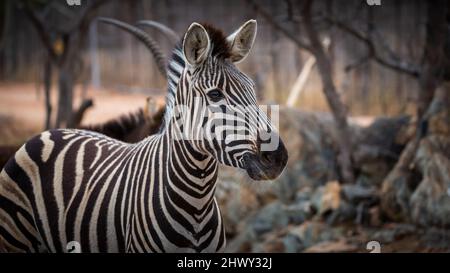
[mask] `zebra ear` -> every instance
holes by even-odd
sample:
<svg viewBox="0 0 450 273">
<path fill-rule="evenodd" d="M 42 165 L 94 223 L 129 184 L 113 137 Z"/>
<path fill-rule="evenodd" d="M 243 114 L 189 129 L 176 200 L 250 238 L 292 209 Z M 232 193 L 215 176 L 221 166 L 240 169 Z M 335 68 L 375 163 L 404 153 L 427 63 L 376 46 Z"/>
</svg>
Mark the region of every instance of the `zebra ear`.
<svg viewBox="0 0 450 273">
<path fill-rule="evenodd" d="M 240 28 L 233 33 L 227 37 L 227 42 L 228 40 L 231 50 L 231 60 L 235 63 L 242 61 L 248 54 L 252 47 L 256 36 L 257 30 L 257 21 L 252 19 L 243 24 Z"/>
<path fill-rule="evenodd" d="M 195 22 L 191 24 L 186 33 L 183 40 L 183 53 L 186 60 L 191 66 L 195 66 L 201 64 L 208 56 L 210 49 L 210 40 L 209 36 L 207 32 L 203 26 Z"/>
</svg>

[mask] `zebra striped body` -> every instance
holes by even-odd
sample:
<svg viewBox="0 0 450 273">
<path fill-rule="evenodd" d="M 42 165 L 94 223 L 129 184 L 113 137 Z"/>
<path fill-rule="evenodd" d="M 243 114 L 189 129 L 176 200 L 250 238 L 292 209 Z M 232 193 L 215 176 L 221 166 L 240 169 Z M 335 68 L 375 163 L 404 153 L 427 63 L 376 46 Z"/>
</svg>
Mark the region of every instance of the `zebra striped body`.
<svg viewBox="0 0 450 273">
<path fill-rule="evenodd" d="M 225 245 L 225 238 L 219 211 L 213 195 L 217 173 L 217 162 L 210 157 L 206 158 L 189 150 L 183 143 L 171 141 L 170 131 L 167 127 L 161 134 L 153 135 L 138 143 L 132 145 L 89 131 L 68 129 L 47 131 L 29 141 L 16 153 L 14 159 L 7 164 L 1 176 L 10 185 L 0 191 L 0 203 L 9 203 L 4 197 L 3 190 L 11 188 L 22 196 L 24 202 L 19 214 L 24 214 L 25 228 L 19 232 L 11 230 L 5 230 L 10 234 L 30 234 L 29 238 L 23 237 L 16 245 L 4 242 L 7 250 L 17 251 L 24 249 L 34 251 L 41 249 L 52 252 L 65 251 L 66 244 L 71 241 L 76 241 L 81 244 L 83 252 L 131 252 L 218 251 Z M 21 189 L 11 178 L 10 172 L 22 172 L 21 176 L 27 177 L 27 184 Z M 175 58 L 171 66 L 179 69 L 170 71 L 179 78 L 184 68 L 182 60 Z M 2 219 L 17 214 L 11 211 L 1 212 L 2 222 L 13 225 L 21 219 Z M 181 215 L 184 220 L 181 226 L 165 215 Z M 172 158 L 182 151 L 186 156 L 182 158 Z M 185 162 L 190 160 L 194 168 L 186 168 Z M 192 196 L 192 200 L 183 198 L 184 192 Z M 53 169 L 53 172 L 39 172 L 39 169 Z M 168 94 L 175 94 L 175 84 Z M 180 54 L 179 48 L 174 52 L 175 56 Z M 44 202 L 53 199 L 54 204 Z M 171 164 L 163 164 L 170 160 Z M 199 174 L 205 177 L 195 177 Z"/>
<path fill-rule="evenodd" d="M 225 233 L 219 209 L 214 197 L 219 163 L 245 169 L 253 179 L 272 179 L 279 175 L 287 162 L 287 152 L 282 144 L 276 152 L 265 153 L 258 151 L 257 126 L 249 123 L 242 127 L 251 137 L 247 140 L 212 139 L 192 138 L 200 134 L 199 127 L 212 120 L 206 116 L 196 123 L 196 118 L 204 107 L 212 105 L 223 110 L 231 105 L 243 108 L 256 105 L 252 82 L 234 67 L 228 59 L 239 53 L 242 59 L 250 49 L 246 43 L 245 53 L 230 51 L 229 42 L 216 31 L 194 23 L 185 35 L 182 47 L 177 47 L 168 68 L 169 88 L 164 124 L 160 132 L 134 144 L 125 143 L 91 131 L 67 129 L 53 130 L 44 132 L 25 143 L 8 163 L 0 174 L 0 251 L 31 252 L 40 251 L 59 252 L 66 251 L 66 244 L 71 241 L 80 242 L 82 252 L 213 252 L 222 250 L 225 245 Z M 253 44 L 256 22 L 250 21 L 243 28 L 245 36 L 237 36 L 239 41 L 249 39 Z M 187 111 L 179 113 L 174 110 L 178 105 L 188 105 Z M 222 99 L 216 100 L 219 87 Z M 185 139 L 178 136 L 187 133 L 189 137 Z M 250 114 L 260 115 L 257 109 Z M 200 106 L 193 102 L 200 101 Z"/>
<path fill-rule="evenodd" d="M 80 242 L 83 252 L 131 252 L 216 251 L 224 246 L 224 234 L 218 208 L 213 197 L 215 184 L 201 182 L 208 182 L 217 175 L 217 164 L 209 158 L 200 158 L 195 164 L 207 173 L 207 179 L 195 177 L 195 173 L 190 175 L 186 173 L 183 181 L 176 178 L 181 170 L 185 171 L 185 167 L 180 164 L 186 159 L 172 158 L 174 149 L 186 151 L 187 147 L 170 142 L 168 135 L 155 135 L 139 143 L 131 145 L 89 131 L 73 130 L 55 130 L 42 133 L 27 142 L 7 165 L 1 174 L 2 182 L 0 194 L 2 230 L 0 234 L 23 234 L 12 241 L 3 241 L 5 249 L 12 251 L 31 251 L 46 250 L 52 252 L 64 251 L 68 241 Z M 185 190 L 192 196 L 203 196 L 198 200 L 187 200 L 181 196 Z M 183 226 L 167 215 L 179 216 L 183 214 Z M 10 176 L 26 178 L 19 184 L 12 180 Z M 52 169 L 52 172 L 41 172 L 40 169 Z M 173 167 L 163 163 L 168 161 L 173 162 Z"/>
</svg>

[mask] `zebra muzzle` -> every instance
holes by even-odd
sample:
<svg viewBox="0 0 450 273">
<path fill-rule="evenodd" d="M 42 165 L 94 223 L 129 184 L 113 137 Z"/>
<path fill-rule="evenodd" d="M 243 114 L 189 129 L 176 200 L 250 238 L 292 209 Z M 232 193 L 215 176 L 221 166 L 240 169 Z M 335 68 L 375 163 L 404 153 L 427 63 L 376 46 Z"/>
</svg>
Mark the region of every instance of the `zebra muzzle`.
<svg viewBox="0 0 450 273">
<path fill-rule="evenodd" d="M 288 158 L 288 153 L 283 143 L 280 138 L 278 146 L 276 150 L 264 151 L 260 151 L 258 154 L 249 152 L 243 155 L 244 166 L 249 176 L 254 180 L 273 180 L 277 178 L 282 172 L 287 164 Z"/>
</svg>

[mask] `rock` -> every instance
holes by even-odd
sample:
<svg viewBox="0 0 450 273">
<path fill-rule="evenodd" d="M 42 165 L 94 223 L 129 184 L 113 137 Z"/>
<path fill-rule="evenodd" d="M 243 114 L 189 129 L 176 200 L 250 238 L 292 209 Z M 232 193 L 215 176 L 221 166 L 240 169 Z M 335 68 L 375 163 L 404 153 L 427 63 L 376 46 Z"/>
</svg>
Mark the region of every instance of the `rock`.
<svg viewBox="0 0 450 273">
<path fill-rule="evenodd" d="M 309 221 L 297 227 L 291 229 L 286 236 L 288 241 L 294 242 L 299 241 L 296 244 L 297 248 L 294 252 L 302 250 L 320 241 L 320 236 L 324 228 L 323 223 Z M 294 248 L 291 246 L 291 250 Z"/>
<path fill-rule="evenodd" d="M 298 236 L 291 233 L 289 233 L 283 238 L 282 239 L 283 246 L 286 253 L 297 253 L 303 251 L 305 247 L 302 241 Z"/>
<path fill-rule="evenodd" d="M 449 85 L 445 83 L 441 88 L 437 89 L 432 102 L 424 115 L 421 124 L 421 139 L 409 142 L 398 162 L 383 183 L 381 194 L 381 205 L 384 215 L 395 221 L 411 221 L 419 225 L 429 227 L 429 226 L 450 227 L 450 119 L 450 110 L 448 106 L 450 102 Z"/>
<path fill-rule="evenodd" d="M 311 199 L 311 198 L 313 191 L 311 187 L 307 186 L 305 187 L 303 187 L 299 190 L 297 192 L 295 196 L 294 204 L 295 203 L 299 203 L 307 201 L 308 203 Z"/>
<path fill-rule="evenodd" d="M 390 219 L 394 221 L 409 221 L 409 200 L 412 193 L 410 188 L 408 186 L 411 176 L 410 172 L 405 170 L 397 169 L 390 173 L 384 182 L 381 191 L 381 206 L 385 215 Z"/>
<path fill-rule="evenodd" d="M 381 191 L 381 206 L 384 214 L 394 221 L 410 221 L 425 226 L 430 225 L 445 226 L 450 227 L 450 198 L 448 191 L 450 184 L 450 141 L 447 136 L 435 135 L 431 135 L 421 140 L 417 148 L 413 145 L 408 145 L 407 150 L 413 157 L 412 163 L 407 165 L 408 168 L 403 167 L 395 168 L 389 175 L 383 183 Z"/>
<path fill-rule="evenodd" d="M 238 225 L 241 221 L 249 216 L 259 209 L 259 204 L 255 193 L 251 191 L 252 190 L 245 186 L 241 186 L 239 191 L 234 194 L 230 195 L 226 205 L 227 216 L 226 218 L 230 223 L 234 225 Z"/>
<path fill-rule="evenodd" d="M 424 117 L 427 118 L 428 124 L 428 131 L 430 135 L 440 135 L 450 137 L 450 111 L 449 107 L 450 103 L 450 83 L 445 83 L 439 88 L 436 91 L 432 101 Z"/>
<path fill-rule="evenodd" d="M 355 252 L 359 250 L 358 246 L 353 244 L 348 243 L 346 240 L 342 239 L 341 240 L 335 241 L 328 241 L 319 243 L 304 250 L 305 253 L 350 253 Z"/>
<path fill-rule="evenodd" d="M 375 202 L 378 198 L 377 194 L 377 190 L 373 187 L 364 187 L 360 185 L 356 184 L 347 184 L 342 186 L 342 194 L 344 198 L 348 201 L 352 203 L 357 204 L 363 201 L 365 201 L 371 203 Z"/>
<path fill-rule="evenodd" d="M 425 247 L 430 248 L 433 250 L 437 250 L 439 252 L 450 252 L 450 230 L 448 229 L 437 228 L 431 227 L 433 228 L 427 228 L 423 235 L 421 236 L 421 240 Z"/>
<path fill-rule="evenodd" d="M 313 216 L 313 212 L 311 204 L 309 201 L 304 201 L 297 204 L 290 205 L 284 206 L 284 210 L 289 219 L 289 223 L 292 224 L 296 225 L 301 224 L 312 217 Z"/>
<path fill-rule="evenodd" d="M 412 171 L 411 167 L 418 145 L 418 141 L 411 141 L 404 150 L 399 160 L 384 181 L 383 181 L 380 194 L 382 213 L 389 219 L 395 221 L 409 221 L 409 200 L 413 190 L 411 186 L 416 178 L 417 177 Z"/>
<path fill-rule="evenodd" d="M 297 251 L 300 251 L 311 246 L 323 241 L 333 240 L 337 238 L 342 235 L 340 229 L 332 227 L 322 222 L 316 221 L 308 221 L 299 226 L 293 227 L 289 229 L 285 237 L 286 241 L 284 242 L 290 242 L 291 244 L 289 248 L 292 250 L 296 248 Z M 295 236 L 296 240 L 293 240 Z"/>
<path fill-rule="evenodd" d="M 287 251 L 283 242 L 282 238 L 285 234 L 285 230 L 283 228 L 282 230 L 278 230 L 270 233 L 268 233 L 262 236 L 263 239 L 262 242 L 257 242 L 252 248 L 252 252 L 257 253 L 266 253 L 281 252 L 285 252 Z"/>
<path fill-rule="evenodd" d="M 284 209 L 282 204 L 279 202 L 272 202 L 264 207 L 254 216 L 250 220 L 248 224 L 254 231 L 258 235 L 271 231 L 275 229 L 279 229 L 287 226 L 289 222 L 289 218 Z"/>
<path fill-rule="evenodd" d="M 406 116 L 401 116 L 392 118 L 380 117 L 375 120 L 370 126 L 362 128 L 354 135 L 356 145 L 352 155 L 355 163 L 355 167 L 359 170 L 358 182 L 370 185 L 380 185 L 386 177 L 396 162 L 405 146 L 414 134 L 414 130 L 410 129 L 415 127 L 412 119 Z"/>
<path fill-rule="evenodd" d="M 345 236 L 345 230 L 340 227 L 333 227 L 328 225 L 321 221 L 309 220 L 298 226 L 293 226 L 289 225 L 286 229 L 286 231 L 280 232 L 274 237 L 267 237 L 265 241 L 274 241 L 279 242 L 280 238 L 283 244 L 283 248 L 285 252 L 296 253 L 305 251 L 305 250 L 323 242 L 330 242 L 338 240 Z"/>
<path fill-rule="evenodd" d="M 391 169 L 393 164 L 388 162 L 384 160 L 377 159 L 376 161 L 368 162 L 361 164 L 360 169 L 360 173 L 358 177 L 358 184 L 368 186 L 380 186 L 388 174 Z"/>
<path fill-rule="evenodd" d="M 376 206 L 369 209 L 369 223 L 368 221 L 369 226 L 377 227 L 381 226 L 382 223 L 381 218 L 381 211 L 379 206 Z"/>
<path fill-rule="evenodd" d="M 252 252 L 255 253 L 282 253 L 289 252 L 285 249 L 285 245 L 281 239 L 277 239 L 275 240 L 265 241 L 265 242 L 257 244 L 252 248 Z"/>
<path fill-rule="evenodd" d="M 280 135 L 285 141 L 286 148 L 289 152 L 289 160 L 286 169 L 281 177 L 277 179 L 277 183 L 274 186 L 274 190 L 281 202 L 286 203 L 292 202 L 295 198 L 297 190 L 305 186 L 309 186 L 313 188 L 326 183 L 326 182 L 337 178 L 336 151 L 336 144 L 334 129 L 334 122 L 332 116 L 328 114 L 315 114 L 284 107 L 280 108 L 279 129 Z"/>
<path fill-rule="evenodd" d="M 415 231 L 416 233 L 416 228 L 414 225 L 408 224 L 391 224 L 377 231 L 371 236 L 370 240 L 375 240 L 381 243 L 390 243 L 403 237 L 414 233 Z"/>
<path fill-rule="evenodd" d="M 250 226 L 246 225 L 246 227 L 243 232 L 230 241 L 227 245 L 226 252 L 251 252 L 262 253 L 284 252 L 286 251 L 285 246 L 282 239 L 286 234 L 286 228 L 279 228 L 263 234 L 256 234 L 255 230 Z"/>
<path fill-rule="evenodd" d="M 234 253 L 251 252 L 253 247 L 254 242 L 258 241 L 257 240 L 257 236 L 251 228 L 246 228 L 248 229 L 243 229 L 237 236 L 227 242 L 226 248 L 224 252 L 230 253 Z"/>
<path fill-rule="evenodd" d="M 311 199 L 312 205 L 315 210 L 321 215 L 325 213 L 330 211 L 335 210 L 339 207 L 341 199 L 340 194 L 341 196 L 341 188 L 340 184 L 336 181 L 331 181 L 333 182 L 328 182 L 325 186 L 319 187 L 314 193 Z"/>
<path fill-rule="evenodd" d="M 410 200 L 411 216 L 413 222 L 422 226 L 431 226 L 429 225 L 450 228 L 450 139 L 439 135 L 435 135 L 423 139 L 417 152 L 415 161 L 419 170 L 423 175 L 423 179 L 412 195 Z"/>
<path fill-rule="evenodd" d="M 358 143 L 358 147 L 354 153 L 355 162 L 360 163 L 372 162 L 382 159 L 387 159 L 394 160 L 391 164 L 396 162 L 395 160 L 399 155 L 406 144 L 414 135 L 414 130 L 410 130 L 414 127 L 414 122 L 409 116 L 400 116 L 391 118 L 383 117 L 377 118 L 370 126 L 361 128 L 355 135 L 355 143 Z"/>
<path fill-rule="evenodd" d="M 220 180 L 216 189 L 216 197 L 221 209 L 221 213 L 225 223 L 227 234 L 236 234 L 238 224 L 242 222 L 242 219 L 245 219 L 259 210 L 260 205 L 255 192 L 247 185 L 238 183 L 228 180 Z"/>
<path fill-rule="evenodd" d="M 347 222 L 355 222 L 355 220 L 357 220 L 358 211 L 356 206 L 344 200 L 341 200 L 338 208 L 332 211 L 331 212 L 326 218 L 327 223 L 330 225 Z"/>
</svg>

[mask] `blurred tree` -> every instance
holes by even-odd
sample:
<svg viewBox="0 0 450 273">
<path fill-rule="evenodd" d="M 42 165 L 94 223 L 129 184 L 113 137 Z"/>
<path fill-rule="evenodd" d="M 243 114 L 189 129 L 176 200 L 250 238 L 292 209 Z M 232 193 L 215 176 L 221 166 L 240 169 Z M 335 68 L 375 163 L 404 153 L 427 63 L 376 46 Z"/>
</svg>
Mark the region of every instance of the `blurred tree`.
<svg viewBox="0 0 450 273">
<path fill-rule="evenodd" d="M 287 0 L 287 21 L 281 22 L 277 20 L 268 12 L 253 0 L 248 0 L 258 13 L 262 15 L 270 25 L 282 33 L 296 44 L 299 48 L 307 51 L 315 57 L 323 88 L 324 93 L 333 115 L 336 122 L 336 131 L 338 132 L 339 150 L 338 161 L 342 180 L 348 183 L 353 183 L 355 179 L 354 176 L 354 171 L 351 154 L 353 144 L 347 120 L 347 110 L 338 93 L 333 79 L 331 63 L 325 48 L 320 39 L 320 34 L 318 30 L 316 22 L 313 22 L 313 0 L 291 2 Z M 301 20 L 294 19 L 293 12 L 296 9 L 300 12 Z M 301 36 L 301 30 L 305 31 L 306 37 Z M 296 25 L 302 26 L 297 28 Z"/>
<path fill-rule="evenodd" d="M 53 127 L 73 127 L 74 116 L 73 109 L 73 89 L 77 77 L 81 72 L 83 63 L 80 54 L 85 42 L 89 28 L 98 8 L 109 0 L 99 0 L 83 1 L 80 6 L 69 6 L 65 1 L 49 0 L 23 0 L 17 2 L 24 11 L 34 26 L 47 52 L 47 60 L 44 65 L 44 78 L 46 114 L 46 120 L 45 125 L 47 129 Z M 52 108 L 50 101 L 50 95 L 52 72 L 52 66 L 56 66 L 58 73 L 58 106 L 55 124 L 52 126 L 51 122 Z"/>
<path fill-rule="evenodd" d="M 422 55 L 419 62 L 413 59 L 409 60 L 402 59 L 390 47 L 380 34 L 378 38 L 374 35 L 370 35 L 352 27 L 350 22 L 341 21 L 334 18 L 326 19 L 331 23 L 358 40 L 366 44 L 369 54 L 356 64 L 373 60 L 381 65 L 400 73 L 405 74 L 418 81 L 419 88 L 415 101 L 416 115 L 416 132 L 415 136 L 408 144 L 391 173 L 389 177 L 411 173 L 411 166 L 417 149 L 422 138 L 426 136 L 428 125 L 428 120 L 431 116 L 426 114 L 434 111 L 429 109 L 433 98 L 441 102 L 445 107 L 450 108 L 449 101 L 440 99 L 446 96 L 439 96 L 435 91 L 444 83 L 450 81 L 450 4 L 447 0 L 427 1 L 425 32 L 425 41 L 422 50 Z M 392 191 L 392 195 L 385 194 L 384 207 L 398 207 L 392 202 L 398 202 L 397 197 L 391 198 L 391 196 L 399 196 L 397 192 L 398 188 L 387 186 L 385 184 L 385 193 Z M 373 32 L 378 33 L 374 24 L 371 24 L 370 28 Z M 348 69 L 354 69 L 356 65 L 352 65 Z M 393 179 L 387 179 L 386 183 Z"/>
<path fill-rule="evenodd" d="M 10 21 L 11 9 L 12 4 L 10 0 L 4 0 L 6 1 L 2 1 L 2 5 L 0 5 L 0 20 L 1 24 L 0 33 L 0 50 L 2 50 L 4 46 L 6 37 L 7 37 L 7 32 L 9 28 Z"/>
<path fill-rule="evenodd" d="M 418 62 L 402 58 L 391 48 L 386 39 L 375 26 L 372 10 L 368 10 L 364 24 L 357 24 L 358 20 L 354 17 L 348 15 L 345 21 L 338 19 L 338 15 L 329 10 L 325 13 L 321 11 L 323 1 L 295 1 L 287 0 L 287 20 L 279 20 L 255 1 L 248 0 L 259 14 L 263 16 L 270 25 L 282 33 L 300 48 L 309 52 L 317 59 L 317 66 L 322 82 L 325 96 L 336 121 L 339 138 L 340 158 L 338 159 L 343 180 L 347 182 L 353 181 L 352 155 L 351 151 L 355 148 L 348 131 L 346 108 L 340 98 L 333 81 L 333 75 L 330 59 L 318 37 L 335 27 L 366 45 L 367 51 L 366 55 L 354 63 L 347 66 L 345 70 L 348 71 L 362 67 L 370 61 L 374 61 L 380 65 L 400 74 L 407 75 L 417 80 L 419 88 L 415 103 L 417 121 L 416 132 L 416 137 L 409 146 L 416 146 L 421 137 L 426 133 L 427 122 L 425 115 L 434 96 L 435 90 L 444 82 L 450 80 L 450 18 L 448 1 L 442 0 L 427 2 L 425 38 L 422 50 L 422 56 Z M 407 167 L 409 160 L 401 160 L 399 163 L 403 169 Z M 360 5 L 359 12 L 361 8 L 372 9 L 366 5 Z M 326 7 L 331 7 L 331 1 L 327 1 Z M 412 152 L 416 149 L 410 148 L 404 152 Z M 402 47 L 397 39 L 396 48 Z M 412 156 L 405 155 L 401 158 L 412 158 Z M 313 9 L 313 3 L 316 3 L 316 9 Z M 300 16 L 295 16 L 297 11 Z"/>
</svg>

